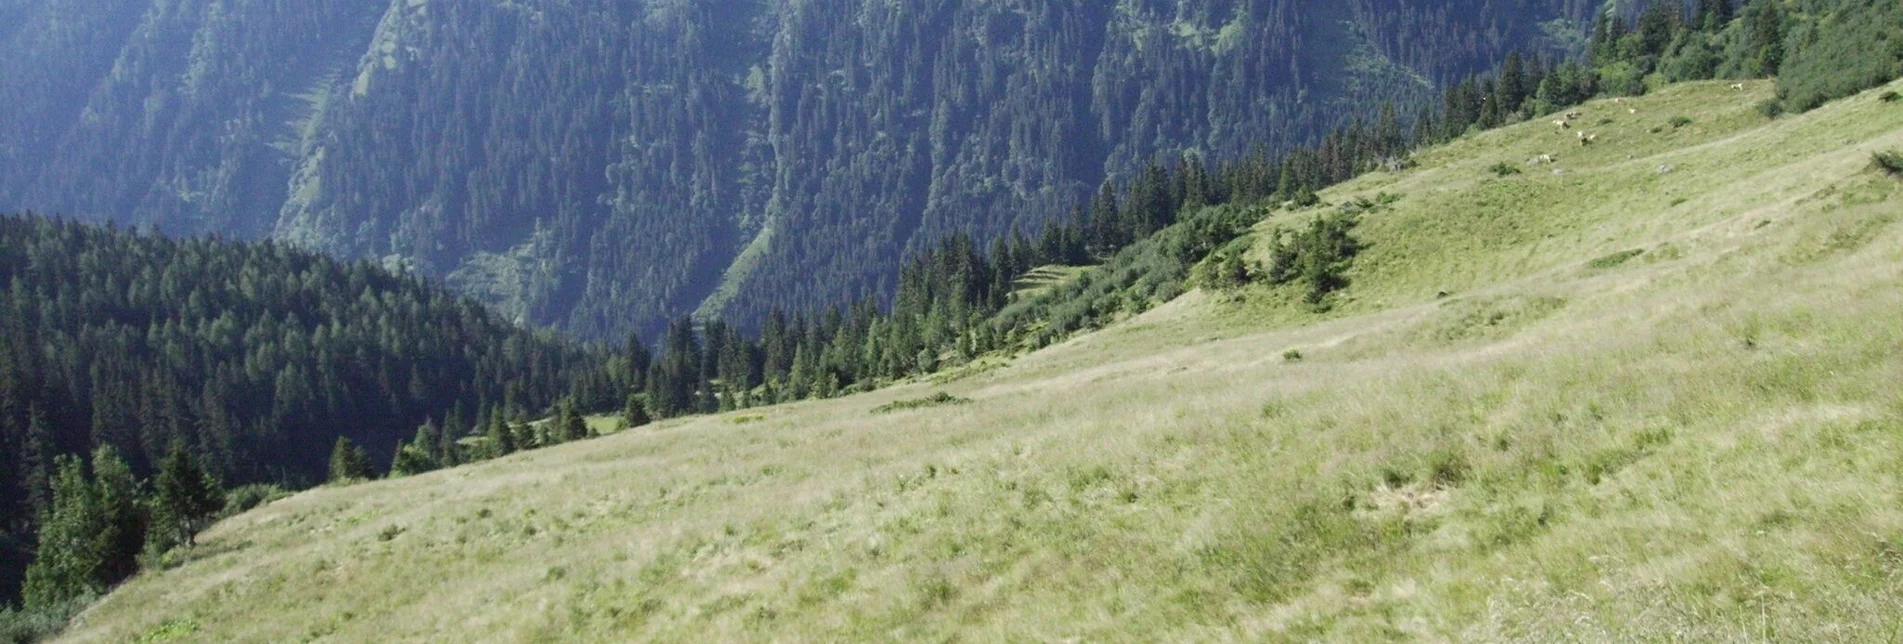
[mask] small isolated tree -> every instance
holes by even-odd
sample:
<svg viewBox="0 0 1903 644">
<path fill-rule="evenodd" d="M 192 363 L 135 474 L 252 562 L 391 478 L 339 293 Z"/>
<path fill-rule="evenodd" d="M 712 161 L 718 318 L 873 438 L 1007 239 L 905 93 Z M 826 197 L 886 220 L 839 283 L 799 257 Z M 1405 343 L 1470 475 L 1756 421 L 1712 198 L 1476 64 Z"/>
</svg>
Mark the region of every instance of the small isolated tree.
<svg viewBox="0 0 1903 644">
<path fill-rule="evenodd" d="M 136 573 L 138 556 L 146 538 L 148 518 L 141 502 L 140 482 L 116 450 L 110 446 L 101 446 L 93 454 L 93 465 L 95 494 L 102 517 L 102 530 L 95 540 L 95 547 L 102 560 L 97 580 L 102 587 L 108 587 Z"/>
<path fill-rule="evenodd" d="M 339 437 L 334 446 L 329 462 L 329 480 L 333 483 L 343 483 L 374 478 L 367 453 L 360 447 L 345 437 Z"/>
<path fill-rule="evenodd" d="M 516 451 L 517 445 L 515 433 L 509 426 L 501 411 L 498 409 L 490 415 L 485 433 L 487 440 L 487 450 L 489 457 L 494 458 L 508 455 Z"/>
<path fill-rule="evenodd" d="M 559 436 L 558 440 L 562 442 L 581 440 L 589 437 L 589 428 L 573 400 L 568 400 L 559 405 L 559 410 L 556 419 L 556 427 L 552 430 Z"/>
<path fill-rule="evenodd" d="M 223 492 L 209 475 L 199 466 L 182 445 L 175 445 L 163 462 L 157 480 L 153 511 L 153 522 L 148 541 L 148 549 L 157 546 L 156 552 L 163 552 L 179 545 L 195 546 L 195 533 L 224 506 Z"/>
<path fill-rule="evenodd" d="M 97 539 L 106 529 L 106 520 L 100 506 L 96 491 L 86 477 L 82 463 L 76 456 L 64 455 L 55 459 L 55 473 L 52 482 L 52 508 L 41 525 L 37 555 L 27 569 L 23 593 L 24 604 L 30 608 L 47 608 L 102 589 L 97 580 L 104 561 L 99 551 Z"/>
<path fill-rule="evenodd" d="M 638 427 L 650 424 L 654 421 L 649 414 L 645 403 L 639 394 L 631 394 L 627 397 L 623 413 L 623 417 L 628 427 Z"/>
</svg>

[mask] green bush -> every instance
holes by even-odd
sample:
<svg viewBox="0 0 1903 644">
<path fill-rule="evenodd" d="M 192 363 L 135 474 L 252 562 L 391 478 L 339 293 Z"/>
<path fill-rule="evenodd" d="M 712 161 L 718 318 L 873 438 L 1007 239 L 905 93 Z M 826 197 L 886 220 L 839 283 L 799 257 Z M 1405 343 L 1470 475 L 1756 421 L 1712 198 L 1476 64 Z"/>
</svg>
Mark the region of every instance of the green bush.
<svg viewBox="0 0 1903 644">
<path fill-rule="evenodd" d="M 228 517 L 236 515 L 277 500 L 288 497 L 290 493 L 277 485 L 269 484 L 253 484 L 236 487 L 226 492 L 226 504 L 220 515 Z"/>
<path fill-rule="evenodd" d="M 1903 152 L 1893 150 L 1889 151 L 1878 152 L 1873 155 L 1873 163 L 1880 170 L 1894 176 L 1903 176 Z"/>
<path fill-rule="evenodd" d="M 1881 102 L 1886 103 L 1894 103 L 1903 100 L 1903 95 L 1901 95 L 1895 91 L 1886 91 L 1878 97 Z"/>
<path fill-rule="evenodd" d="M 1298 349 L 1288 349 L 1282 353 L 1282 359 L 1286 362 L 1301 362 L 1304 358 L 1304 354 Z"/>
<path fill-rule="evenodd" d="M 1495 164 L 1489 167 L 1490 171 L 1497 176 L 1503 177 L 1520 174 L 1522 170 L 1517 166 L 1503 161 Z"/>
<path fill-rule="evenodd" d="M 878 406 L 871 410 L 873 414 L 880 414 L 898 411 L 942 406 L 970 404 L 973 400 L 943 392 L 939 392 L 929 397 L 916 399 L 896 401 Z"/>
<path fill-rule="evenodd" d="M 1363 247 L 1351 233 L 1358 224 L 1358 210 L 1351 204 L 1336 213 L 1313 219 L 1307 228 L 1277 241 L 1271 252 L 1267 276 L 1270 282 L 1279 285 L 1300 281 L 1306 285 L 1304 301 L 1312 307 L 1324 309 L 1328 295 L 1349 285 L 1346 272 Z"/>
<path fill-rule="evenodd" d="M 95 601 L 98 597 L 86 594 L 53 605 L 34 609 L 17 609 L 0 607 L 0 644 L 27 644 L 49 640 L 60 634 L 71 619 Z"/>
<path fill-rule="evenodd" d="M 1669 122 L 1670 126 L 1674 129 L 1678 129 L 1689 125 L 1694 122 L 1691 118 L 1683 116 L 1673 116 Z"/>
</svg>

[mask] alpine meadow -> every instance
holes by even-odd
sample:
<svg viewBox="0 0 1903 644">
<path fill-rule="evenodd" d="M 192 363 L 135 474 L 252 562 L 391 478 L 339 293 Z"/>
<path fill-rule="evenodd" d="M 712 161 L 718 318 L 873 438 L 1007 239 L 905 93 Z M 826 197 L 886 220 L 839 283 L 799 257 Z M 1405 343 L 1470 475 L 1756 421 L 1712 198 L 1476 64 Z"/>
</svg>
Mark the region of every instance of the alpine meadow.
<svg viewBox="0 0 1903 644">
<path fill-rule="evenodd" d="M 0 302 L 0 642 L 723 641 L 1903 641 L 1903 20 L 1894 0 L 1354 0 L 1106 0 L 1102 2 L 707 0 L 0 0 L 0 209 Z"/>
</svg>

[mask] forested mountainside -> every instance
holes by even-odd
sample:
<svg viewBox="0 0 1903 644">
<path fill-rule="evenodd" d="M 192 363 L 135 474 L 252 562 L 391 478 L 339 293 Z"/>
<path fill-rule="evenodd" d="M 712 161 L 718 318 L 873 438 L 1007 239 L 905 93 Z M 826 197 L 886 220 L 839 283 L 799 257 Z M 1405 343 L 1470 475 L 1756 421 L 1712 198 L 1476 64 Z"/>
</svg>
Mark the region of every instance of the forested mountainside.
<svg viewBox="0 0 1903 644">
<path fill-rule="evenodd" d="M 1493 66 L 1510 50 L 1576 51 L 1597 0 L 1265 0 L 1095 1 L 540 0 L 529 2 L 398 0 L 0 0 L 0 33 L 0 208 L 34 208 L 176 232 L 276 237 L 334 254 L 413 266 L 501 307 L 509 316 L 598 336 L 638 328 L 654 338 L 667 319 L 699 308 L 756 326 L 769 309 L 808 310 L 852 296 L 891 293 L 901 257 L 962 231 L 984 242 L 1017 227 L 1033 234 L 1108 178 L 1128 180 L 1149 161 L 1189 152 L 1214 161 L 1307 140 L 1392 100 L 1406 113 L 1436 96 L 1441 82 Z"/>
<path fill-rule="evenodd" d="M 111 447 L 140 476 L 148 476 L 173 451 L 186 451 L 216 479 L 227 485 L 260 482 L 306 485 L 324 481 L 331 447 L 345 436 L 382 460 L 426 422 L 459 430 L 438 433 L 444 442 L 461 438 L 483 409 L 538 413 L 569 388 L 588 362 L 570 345 L 517 328 L 473 301 L 363 261 L 347 264 L 276 242 L 241 244 L 208 239 L 179 241 L 33 217 L 0 217 L 0 597 L 12 598 L 38 521 L 51 510 L 56 458 Z"/>
</svg>

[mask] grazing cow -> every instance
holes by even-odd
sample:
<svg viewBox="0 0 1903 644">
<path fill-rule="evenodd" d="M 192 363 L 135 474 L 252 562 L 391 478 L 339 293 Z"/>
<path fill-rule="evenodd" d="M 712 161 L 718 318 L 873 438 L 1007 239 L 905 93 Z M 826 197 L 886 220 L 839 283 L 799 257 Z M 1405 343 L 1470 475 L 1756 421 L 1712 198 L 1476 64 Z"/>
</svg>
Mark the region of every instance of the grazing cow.
<svg viewBox="0 0 1903 644">
<path fill-rule="evenodd" d="M 1547 164 L 1552 164 L 1556 162 L 1554 157 L 1549 154 L 1542 154 L 1539 158 L 1542 163 Z"/>
<path fill-rule="evenodd" d="M 1563 120 L 1557 120 L 1553 122 L 1555 126 L 1561 129 L 1570 129 L 1570 125 L 1567 121 Z"/>
<path fill-rule="evenodd" d="M 1597 138 L 1597 134 L 1588 134 L 1582 131 L 1578 135 L 1578 141 L 1582 147 L 1589 146 L 1595 143 Z"/>
<path fill-rule="evenodd" d="M 1636 108 L 1629 108 L 1628 111 L 1629 114 L 1636 114 L 1637 112 Z"/>
<path fill-rule="evenodd" d="M 1730 86 L 1730 88 L 1735 91 L 1741 91 L 1745 89 L 1744 83 L 1735 83 Z"/>
<path fill-rule="evenodd" d="M 1570 112 L 1565 115 L 1565 120 L 1576 120 L 1582 118 L 1582 114 L 1579 112 Z"/>
</svg>

